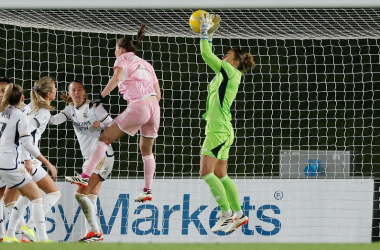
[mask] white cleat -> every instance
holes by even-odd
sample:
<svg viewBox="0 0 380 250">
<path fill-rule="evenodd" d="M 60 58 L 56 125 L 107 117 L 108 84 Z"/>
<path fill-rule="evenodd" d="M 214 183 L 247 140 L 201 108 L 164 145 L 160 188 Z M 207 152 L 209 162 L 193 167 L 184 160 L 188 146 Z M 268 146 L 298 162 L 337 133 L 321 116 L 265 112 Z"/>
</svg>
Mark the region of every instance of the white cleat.
<svg viewBox="0 0 380 250">
<path fill-rule="evenodd" d="M 147 190 L 146 192 L 142 192 L 135 198 L 135 202 L 139 202 L 143 203 L 147 201 L 151 201 L 152 199 L 152 195 L 151 190 Z"/>
<path fill-rule="evenodd" d="M 85 188 L 85 186 L 86 188 L 88 184 L 88 180 L 87 178 L 83 178 L 79 173 L 75 172 L 75 176 L 67 176 L 66 175 L 65 180 L 68 182 L 72 184 L 74 184 Z"/>
<path fill-rule="evenodd" d="M 248 223 L 249 219 L 244 213 L 241 218 L 237 219 L 236 219 L 227 225 L 227 226 L 224 230 L 224 231 L 226 234 L 230 234 L 232 233 L 238 228 L 242 226 L 247 223 Z"/>
<path fill-rule="evenodd" d="M 232 222 L 236 220 L 236 216 L 237 215 L 233 214 L 230 216 L 226 217 L 222 215 L 219 219 L 218 221 L 211 229 L 212 232 L 223 231 L 224 231 L 227 226 Z"/>
</svg>

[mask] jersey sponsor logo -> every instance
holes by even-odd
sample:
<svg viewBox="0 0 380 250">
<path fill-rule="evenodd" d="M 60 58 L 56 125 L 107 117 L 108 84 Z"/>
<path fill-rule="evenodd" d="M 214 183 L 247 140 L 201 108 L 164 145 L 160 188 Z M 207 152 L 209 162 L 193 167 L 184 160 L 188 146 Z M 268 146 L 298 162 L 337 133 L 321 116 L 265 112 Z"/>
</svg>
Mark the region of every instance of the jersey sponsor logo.
<svg viewBox="0 0 380 250">
<path fill-rule="evenodd" d="M 85 121 L 87 122 L 73 122 L 74 127 L 79 130 L 81 131 L 84 130 L 89 130 L 90 125 L 91 127 L 91 122 L 89 121 Z"/>
</svg>

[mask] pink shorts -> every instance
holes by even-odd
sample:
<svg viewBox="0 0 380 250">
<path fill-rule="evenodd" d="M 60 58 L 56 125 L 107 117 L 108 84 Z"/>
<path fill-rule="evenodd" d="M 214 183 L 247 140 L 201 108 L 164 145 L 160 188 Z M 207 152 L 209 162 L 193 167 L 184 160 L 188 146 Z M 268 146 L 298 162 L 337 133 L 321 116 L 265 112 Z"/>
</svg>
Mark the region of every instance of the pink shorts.
<svg viewBox="0 0 380 250">
<path fill-rule="evenodd" d="M 153 100 L 147 100 L 145 99 L 138 102 L 130 102 L 127 107 L 114 121 L 123 132 L 132 136 L 136 134 L 139 129 L 142 136 L 150 138 L 157 138 L 160 121 L 160 107 L 157 101 Z"/>
</svg>

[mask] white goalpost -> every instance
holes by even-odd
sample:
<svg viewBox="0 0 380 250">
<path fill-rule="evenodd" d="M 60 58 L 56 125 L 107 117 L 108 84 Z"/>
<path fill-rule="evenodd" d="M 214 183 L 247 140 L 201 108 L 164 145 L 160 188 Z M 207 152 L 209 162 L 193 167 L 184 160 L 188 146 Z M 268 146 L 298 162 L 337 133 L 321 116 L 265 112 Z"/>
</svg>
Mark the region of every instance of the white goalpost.
<svg viewBox="0 0 380 250">
<path fill-rule="evenodd" d="M 70 0 L 55 7 L 38 0 L 33 7 L 22 1 L 16 6 L 6 1 L 0 4 L 0 59 L 0 77 L 7 76 L 28 92 L 36 79 L 48 75 L 56 78 L 58 90 L 66 90 L 69 83 L 76 78 L 82 81 L 90 98 L 95 97 L 107 83 L 113 71 L 115 45 L 118 37 L 135 35 L 141 23 L 147 24 L 147 33 L 137 54 L 152 64 L 159 79 L 163 95 L 161 103 L 161 125 L 154 149 L 157 165 L 153 189 L 153 202 L 137 205 L 133 200 L 143 185 L 143 170 L 137 137 L 125 137 L 114 143 L 115 165 L 111 176 L 103 183 L 98 202 L 98 217 L 106 242 L 368 242 L 379 238 L 379 218 L 378 183 L 374 180 L 379 177 L 380 93 L 380 7 L 373 0 L 360 3 L 366 8 L 359 8 L 356 1 L 335 1 L 335 5 L 321 1 L 297 7 L 297 2 L 291 0 L 285 7 L 283 2 L 271 1 L 267 3 L 279 6 L 255 6 L 239 0 L 234 8 L 222 0 L 217 10 L 208 0 L 199 2 L 199 7 L 183 5 L 179 7 L 160 0 L 161 7 L 132 6 L 128 9 L 115 9 L 112 5 L 105 9 L 103 1 L 92 1 L 93 7 L 78 6 Z M 200 150 L 204 137 L 205 120 L 201 119 L 206 107 L 207 87 L 214 74 L 200 57 L 199 38 L 189 27 L 188 20 L 192 12 L 199 8 L 219 14 L 222 21 L 213 43 L 215 54 L 220 57 L 234 46 L 254 55 L 257 67 L 243 77 L 236 100 L 231 108 L 235 133 L 235 140 L 230 152 L 228 175 L 236 181 L 243 211 L 250 217 L 249 223 L 230 235 L 214 234 L 210 230 L 217 220 L 218 206 L 199 173 Z M 63 196 L 47 216 L 48 236 L 55 241 L 77 241 L 85 232 L 84 218 L 73 196 L 76 187 L 63 181 L 64 176 L 80 171 L 83 161 L 71 122 L 58 126 L 51 126 L 43 133 L 40 148 L 58 167 L 58 184 Z M 104 106 L 114 118 L 125 109 L 127 102 L 114 90 L 105 100 Z M 65 104 L 58 99 L 52 115 L 64 109 Z"/>
</svg>

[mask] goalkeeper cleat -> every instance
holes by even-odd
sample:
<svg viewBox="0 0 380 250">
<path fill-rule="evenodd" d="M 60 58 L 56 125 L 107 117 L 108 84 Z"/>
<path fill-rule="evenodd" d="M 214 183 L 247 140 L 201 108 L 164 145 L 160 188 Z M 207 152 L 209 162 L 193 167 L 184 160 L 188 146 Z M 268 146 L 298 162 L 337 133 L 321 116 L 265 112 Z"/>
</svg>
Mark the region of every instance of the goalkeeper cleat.
<svg viewBox="0 0 380 250">
<path fill-rule="evenodd" d="M 222 215 L 217 222 L 211 229 L 212 232 L 223 231 L 224 231 L 227 226 L 232 222 L 236 220 L 236 216 L 237 215 L 233 214 L 230 216 L 226 217 Z"/>
<path fill-rule="evenodd" d="M 87 235 L 79 240 L 79 242 L 85 242 L 90 243 L 98 241 L 102 241 L 103 239 L 103 233 L 99 232 L 101 233 L 95 233 L 91 231 L 87 234 Z"/>
<path fill-rule="evenodd" d="M 65 177 L 65 180 L 70 183 L 73 184 L 80 186 L 85 188 L 85 186 L 86 188 L 88 184 L 88 180 L 87 178 L 83 178 L 79 173 L 75 172 L 75 176 L 72 177 L 68 176 Z"/>
<path fill-rule="evenodd" d="M 139 202 L 143 203 L 147 201 L 151 201 L 152 199 L 152 193 L 150 189 L 146 189 L 148 190 L 141 192 L 135 199 L 135 202 Z"/>
<path fill-rule="evenodd" d="M 3 242 L 6 243 L 19 243 L 19 241 L 15 236 L 13 237 L 9 237 L 5 236 L 3 239 Z"/>
<path fill-rule="evenodd" d="M 33 229 L 29 229 L 26 225 L 23 225 L 20 229 L 20 230 L 22 233 L 21 242 L 26 242 L 24 243 L 30 242 L 27 240 L 30 240 L 32 242 L 38 242 L 37 237 L 36 237 Z M 27 239 L 23 238 L 26 237 Z"/>
<path fill-rule="evenodd" d="M 235 220 L 228 224 L 228 225 L 224 230 L 224 231 L 226 234 L 230 234 L 232 233 L 238 228 L 242 226 L 247 223 L 248 223 L 249 219 L 244 213 L 240 218 Z"/>
</svg>

